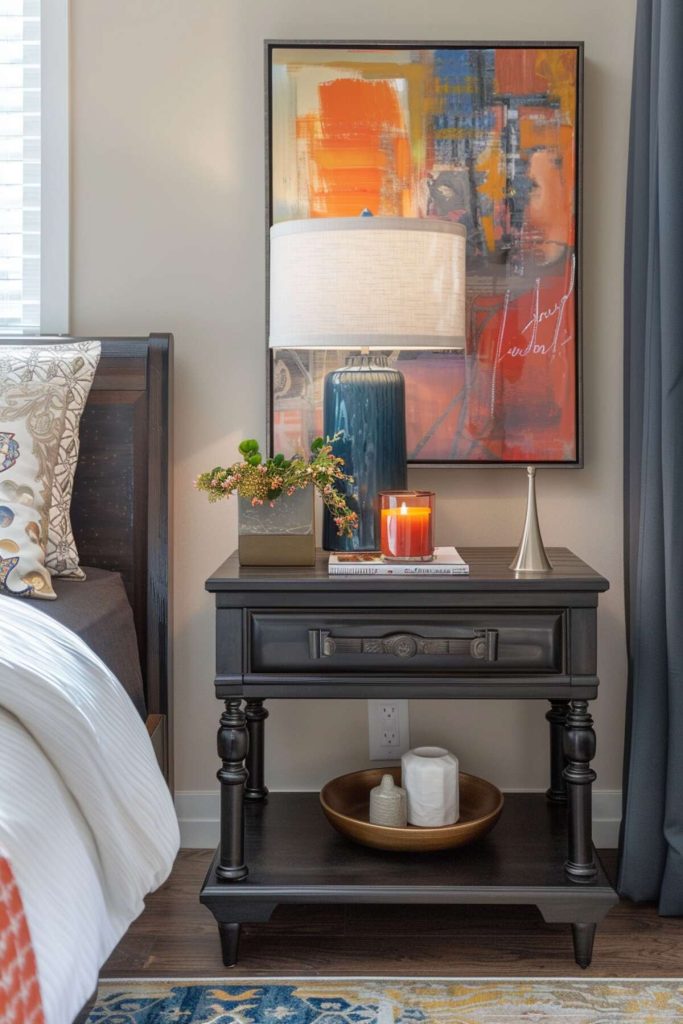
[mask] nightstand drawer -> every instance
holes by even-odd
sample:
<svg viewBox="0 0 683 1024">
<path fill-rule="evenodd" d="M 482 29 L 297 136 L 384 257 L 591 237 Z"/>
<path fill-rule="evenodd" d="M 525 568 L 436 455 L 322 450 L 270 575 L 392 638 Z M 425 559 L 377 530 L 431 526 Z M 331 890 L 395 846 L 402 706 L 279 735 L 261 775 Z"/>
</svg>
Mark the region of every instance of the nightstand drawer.
<svg viewBox="0 0 683 1024">
<path fill-rule="evenodd" d="M 251 611 L 249 615 L 250 672 L 254 673 L 303 674 L 371 674 L 375 673 L 410 674 L 440 673 L 493 676 L 520 673 L 527 675 L 560 673 L 564 672 L 564 613 L 560 610 L 498 611 L 485 609 L 480 612 L 434 612 L 427 616 L 419 610 L 384 615 L 361 613 L 325 614 L 314 610 L 291 612 Z"/>
</svg>

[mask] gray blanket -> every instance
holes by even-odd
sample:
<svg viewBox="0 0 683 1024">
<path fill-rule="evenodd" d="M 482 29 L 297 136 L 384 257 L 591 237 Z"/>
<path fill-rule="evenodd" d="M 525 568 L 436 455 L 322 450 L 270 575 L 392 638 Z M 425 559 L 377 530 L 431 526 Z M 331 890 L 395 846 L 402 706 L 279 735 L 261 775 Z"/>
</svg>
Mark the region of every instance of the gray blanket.
<svg viewBox="0 0 683 1024">
<path fill-rule="evenodd" d="M 31 606 L 39 609 L 80 636 L 117 677 L 128 693 L 142 717 L 146 716 L 144 692 L 133 615 L 120 574 L 95 568 L 84 567 L 87 577 L 86 581 L 76 581 L 53 578 L 53 585 L 57 595 L 57 601 L 31 601 Z"/>
</svg>

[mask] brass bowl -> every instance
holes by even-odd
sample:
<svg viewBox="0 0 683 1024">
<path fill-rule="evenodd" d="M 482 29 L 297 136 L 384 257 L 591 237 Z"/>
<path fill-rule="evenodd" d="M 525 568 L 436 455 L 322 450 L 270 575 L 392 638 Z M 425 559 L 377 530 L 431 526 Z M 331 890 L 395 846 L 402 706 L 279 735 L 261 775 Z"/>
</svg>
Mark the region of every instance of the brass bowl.
<svg viewBox="0 0 683 1024">
<path fill-rule="evenodd" d="M 364 845 L 383 850 L 410 851 L 420 852 L 441 850 L 461 846 L 480 838 L 490 831 L 500 816 L 503 806 L 503 795 L 494 785 L 478 777 L 460 771 L 460 818 L 456 824 L 438 827 L 419 827 L 410 825 L 401 828 L 376 825 L 369 822 L 369 791 L 379 784 L 384 774 L 391 774 L 398 786 L 401 781 L 401 767 L 367 769 L 344 775 L 326 783 L 320 794 L 322 809 L 331 825 L 343 835 Z"/>
</svg>

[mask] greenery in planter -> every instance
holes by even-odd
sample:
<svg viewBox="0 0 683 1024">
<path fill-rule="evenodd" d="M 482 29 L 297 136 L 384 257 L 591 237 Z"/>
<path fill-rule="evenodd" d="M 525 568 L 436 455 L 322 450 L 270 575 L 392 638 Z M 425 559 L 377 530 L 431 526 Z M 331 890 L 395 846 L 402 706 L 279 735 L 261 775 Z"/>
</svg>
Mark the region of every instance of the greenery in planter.
<svg viewBox="0 0 683 1024">
<path fill-rule="evenodd" d="M 243 440 L 238 447 L 242 460 L 226 468 L 220 466 L 199 475 L 195 483 L 196 488 L 207 493 L 210 501 L 214 502 L 236 493 L 256 506 L 268 503 L 272 507 L 281 495 L 292 495 L 296 489 L 314 486 L 332 515 L 340 536 L 351 536 L 358 523 L 358 514 L 350 509 L 343 494 L 338 491 L 335 484 L 353 481 L 343 470 L 344 460 L 332 454 L 332 445 L 337 436 L 326 441 L 319 437 L 312 442 L 310 458 L 297 455 L 288 460 L 280 453 L 264 461 L 257 441 L 252 439 Z"/>
</svg>

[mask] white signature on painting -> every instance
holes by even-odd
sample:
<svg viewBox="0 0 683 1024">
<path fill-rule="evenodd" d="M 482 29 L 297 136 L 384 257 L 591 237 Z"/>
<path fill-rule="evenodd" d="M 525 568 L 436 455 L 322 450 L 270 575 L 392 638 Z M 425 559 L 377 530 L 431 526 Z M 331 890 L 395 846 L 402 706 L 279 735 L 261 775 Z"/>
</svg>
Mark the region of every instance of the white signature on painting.
<svg viewBox="0 0 683 1024">
<path fill-rule="evenodd" d="M 568 334 L 562 338 L 560 336 L 565 308 L 574 291 L 575 279 L 575 259 L 573 255 L 571 263 L 571 274 L 568 289 L 555 304 L 545 309 L 540 309 L 540 278 L 536 279 L 534 287 L 533 312 L 531 318 L 521 331 L 521 335 L 528 335 L 528 341 L 523 345 L 513 345 L 501 354 L 499 345 L 497 362 L 509 357 L 522 358 L 532 355 L 544 355 L 554 358 L 562 348 L 572 340 L 572 336 Z M 552 340 L 547 343 L 538 342 L 538 333 L 540 325 L 547 321 L 554 321 Z M 507 319 L 509 296 L 506 296 L 503 317 Z M 504 322 L 499 333 L 501 339 L 504 334 Z"/>
</svg>

